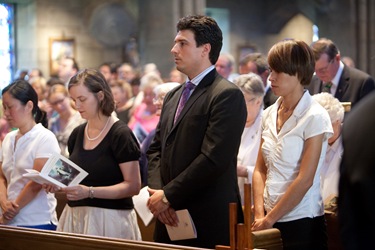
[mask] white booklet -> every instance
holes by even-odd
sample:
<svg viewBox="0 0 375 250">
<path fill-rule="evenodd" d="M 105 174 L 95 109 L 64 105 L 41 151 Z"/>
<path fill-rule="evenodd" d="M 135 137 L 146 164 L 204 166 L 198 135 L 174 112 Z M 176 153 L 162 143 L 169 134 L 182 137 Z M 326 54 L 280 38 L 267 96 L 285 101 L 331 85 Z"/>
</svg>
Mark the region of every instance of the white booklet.
<svg viewBox="0 0 375 250">
<path fill-rule="evenodd" d="M 31 180 L 40 184 L 50 184 L 58 186 L 62 188 L 69 186 L 74 186 L 79 184 L 88 174 L 87 172 L 71 161 L 67 158 L 59 154 L 55 153 L 49 158 L 39 173 L 37 170 L 31 169 L 25 169 L 27 173 L 23 174 L 23 178 L 24 177 L 31 179 Z"/>
<path fill-rule="evenodd" d="M 172 241 L 179 240 L 190 239 L 197 238 L 197 234 L 195 226 L 190 214 L 187 209 L 182 209 L 184 210 L 180 210 L 176 211 L 178 218 L 179 222 L 177 227 L 175 227 L 167 225 L 166 226 L 169 236 Z"/>
<path fill-rule="evenodd" d="M 149 195 L 149 191 L 148 193 L 147 188 L 149 187 L 145 186 L 140 191 L 138 195 L 133 196 L 133 199 L 134 207 L 137 213 L 140 217 L 146 227 L 147 227 L 154 217 L 150 210 L 149 210 L 147 206 L 147 202 L 150 196 Z"/>
</svg>

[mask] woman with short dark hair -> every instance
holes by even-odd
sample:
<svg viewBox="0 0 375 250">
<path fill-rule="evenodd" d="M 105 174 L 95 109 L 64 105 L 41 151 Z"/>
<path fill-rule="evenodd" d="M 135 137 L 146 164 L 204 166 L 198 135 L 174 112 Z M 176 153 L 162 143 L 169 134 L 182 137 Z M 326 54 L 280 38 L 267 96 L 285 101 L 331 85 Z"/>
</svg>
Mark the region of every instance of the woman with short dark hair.
<svg viewBox="0 0 375 250">
<path fill-rule="evenodd" d="M 323 204 L 320 187 L 320 172 L 326 153 L 328 139 L 333 133 L 331 122 L 327 112 L 320 104 L 313 100 L 308 91 L 303 88 L 310 83 L 314 70 L 314 59 L 312 50 L 305 42 L 294 40 L 285 40 L 274 45 L 269 52 L 268 59 L 271 72 L 269 78 L 274 94 L 280 96 L 276 102 L 264 111 L 262 123 L 262 140 L 253 176 L 255 220 L 251 230 L 260 230 L 274 227 L 280 230 L 283 241 L 284 249 L 327 249 L 327 239 Z"/>
</svg>

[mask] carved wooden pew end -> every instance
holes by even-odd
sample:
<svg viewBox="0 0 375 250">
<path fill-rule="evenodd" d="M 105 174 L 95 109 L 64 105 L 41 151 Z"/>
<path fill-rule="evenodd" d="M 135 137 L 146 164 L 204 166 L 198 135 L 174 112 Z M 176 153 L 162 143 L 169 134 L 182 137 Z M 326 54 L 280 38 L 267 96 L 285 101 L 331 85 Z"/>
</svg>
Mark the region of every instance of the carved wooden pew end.
<svg viewBox="0 0 375 250">
<path fill-rule="evenodd" d="M 245 203 L 243 208 L 244 214 L 244 223 L 237 223 L 237 204 L 233 203 L 229 204 L 229 215 L 230 220 L 229 222 L 230 236 L 230 246 L 217 245 L 215 248 L 217 250 L 228 250 L 226 249 L 236 250 L 265 249 L 274 250 L 283 249 L 281 234 L 279 230 L 275 228 L 258 231 L 251 231 L 251 227 L 253 219 L 251 208 L 251 185 L 246 183 L 244 185 Z"/>
</svg>

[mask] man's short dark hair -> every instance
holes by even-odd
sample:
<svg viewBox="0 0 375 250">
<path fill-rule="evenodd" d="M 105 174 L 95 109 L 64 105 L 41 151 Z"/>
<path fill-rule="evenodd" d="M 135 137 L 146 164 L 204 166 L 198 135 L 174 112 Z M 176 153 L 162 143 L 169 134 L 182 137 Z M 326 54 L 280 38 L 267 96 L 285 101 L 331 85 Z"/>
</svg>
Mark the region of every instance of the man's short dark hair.
<svg viewBox="0 0 375 250">
<path fill-rule="evenodd" d="M 261 74 L 264 72 L 269 69 L 268 63 L 267 61 L 267 57 L 261 53 L 257 52 L 253 52 L 246 55 L 245 57 L 240 60 L 239 65 L 242 66 L 246 65 L 250 62 L 253 62 L 256 66 L 257 70 L 257 74 Z"/>
<path fill-rule="evenodd" d="M 190 15 L 180 19 L 177 25 L 177 31 L 186 30 L 191 30 L 194 34 L 197 47 L 201 46 L 201 45 L 209 43 L 211 46 L 211 50 L 209 56 L 210 61 L 213 65 L 217 62 L 222 46 L 222 32 L 220 28 L 214 19 L 210 17 L 201 15 Z"/>
</svg>

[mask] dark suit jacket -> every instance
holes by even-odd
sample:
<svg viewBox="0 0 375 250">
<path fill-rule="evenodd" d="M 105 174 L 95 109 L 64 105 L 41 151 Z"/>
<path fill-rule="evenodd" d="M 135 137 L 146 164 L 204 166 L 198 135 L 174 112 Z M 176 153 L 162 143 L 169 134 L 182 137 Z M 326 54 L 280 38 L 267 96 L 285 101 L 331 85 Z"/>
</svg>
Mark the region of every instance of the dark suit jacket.
<svg viewBox="0 0 375 250">
<path fill-rule="evenodd" d="M 336 91 L 335 96 L 340 102 L 351 102 L 351 106 L 354 107 L 359 100 L 369 93 L 375 89 L 375 83 L 373 78 L 364 72 L 354 68 L 349 67 L 345 65 Z M 315 74 L 312 79 L 311 84 L 307 88 L 311 95 L 322 92 L 322 87 L 323 83 Z"/>
<path fill-rule="evenodd" d="M 374 210 L 375 206 L 375 152 L 374 148 L 375 134 L 375 117 L 374 113 L 375 107 L 375 93 L 371 93 L 349 112 L 344 122 L 342 135 L 344 150 L 340 172 L 339 193 L 338 212 L 341 237 L 344 249 L 365 249 L 374 247 L 375 243 L 375 214 Z"/>
<path fill-rule="evenodd" d="M 149 171 L 148 183 L 151 188 L 163 189 L 168 200 L 175 210 L 188 209 L 197 229 L 197 239 L 170 242 L 164 225 L 157 221 L 154 238 L 156 242 L 161 242 L 200 247 L 215 248 L 216 244 L 229 245 L 229 203 L 233 202 L 238 204 L 239 221 L 243 219 L 236 171 L 238 150 L 247 114 L 243 95 L 239 88 L 219 75 L 215 69 L 206 75 L 191 95 L 175 124 L 173 122 L 178 103 L 183 89 L 183 85 L 169 92 L 165 98 L 161 115 L 154 139 L 148 151 Z"/>
</svg>

